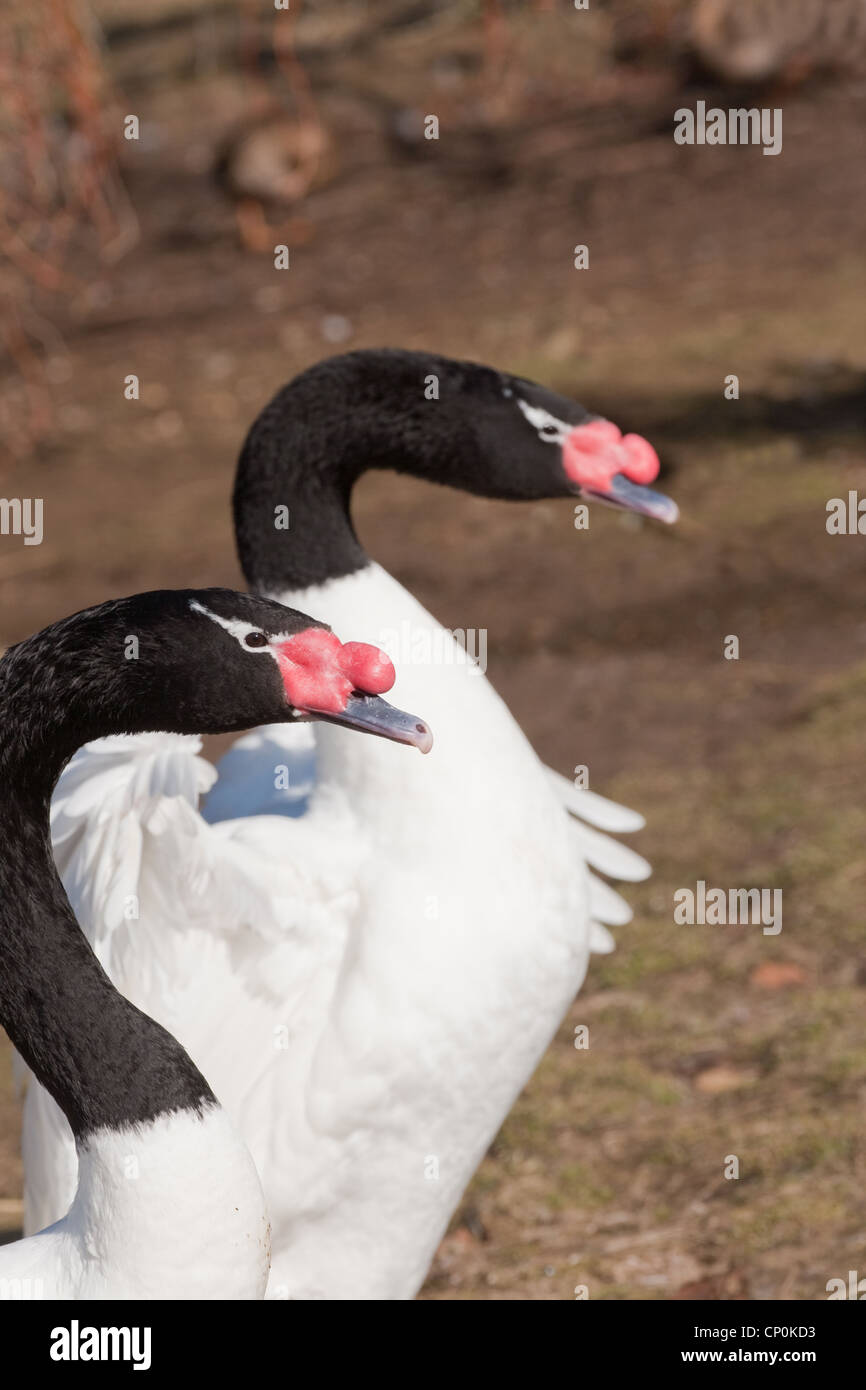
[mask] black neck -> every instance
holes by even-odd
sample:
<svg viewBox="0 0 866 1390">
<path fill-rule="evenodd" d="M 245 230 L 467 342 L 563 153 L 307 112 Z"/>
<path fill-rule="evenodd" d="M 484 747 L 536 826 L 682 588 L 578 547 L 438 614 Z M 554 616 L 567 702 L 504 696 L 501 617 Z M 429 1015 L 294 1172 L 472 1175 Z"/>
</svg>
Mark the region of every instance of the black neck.
<svg viewBox="0 0 866 1390">
<path fill-rule="evenodd" d="M 51 650 L 37 651 L 37 662 L 22 647 L 7 654 L 0 677 L 0 1020 L 19 1053 L 64 1112 L 77 1139 L 101 1127 L 140 1123 L 166 1111 L 200 1107 L 214 1099 L 206 1082 L 174 1038 L 120 995 L 103 971 L 77 923 L 58 876 L 51 853 L 49 819 L 50 795 L 64 764 L 81 743 L 101 733 L 118 732 L 130 723 L 121 717 L 117 727 L 100 727 L 99 697 L 78 686 L 73 707 L 51 667 Z M 95 727 L 85 727 L 74 712 L 92 708 Z"/>
<path fill-rule="evenodd" d="M 447 408 L 448 394 L 462 388 L 469 373 L 494 375 L 491 370 L 422 353 L 383 350 L 352 353 L 320 363 L 286 385 L 259 415 L 247 437 L 240 456 L 234 492 L 235 528 L 240 561 L 250 588 L 273 593 L 298 592 L 363 568 L 369 561 L 354 531 L 350 514 L 351 489 L 362 474 L 370 468 L 389 469 L 474 491 L 470 465 L 472 445 L 458 416 Z M 437 377 L 438 404 L 431 401 L 429 379 Z M 283 524 L 286 508 L 289 514 L 288 530 Z"/>
</svg>

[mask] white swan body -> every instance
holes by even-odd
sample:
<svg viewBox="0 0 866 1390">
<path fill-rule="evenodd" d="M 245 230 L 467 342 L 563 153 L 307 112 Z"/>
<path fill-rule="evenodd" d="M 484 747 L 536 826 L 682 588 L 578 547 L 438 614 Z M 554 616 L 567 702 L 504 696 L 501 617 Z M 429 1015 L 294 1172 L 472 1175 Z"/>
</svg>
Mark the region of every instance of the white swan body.
<svg viewBox="0 0 866 1390">
<path fill-rule="evenodd" d="M 627 905 L 587 868 L 634 880 L 650 871 L 641 857 L 578 822 L 569 811 L 611 830 L 639 829 L 641 818 L 559 778 L 541 764 L 501 699 L 455 645 L 451 662 L 399 665 L 397 692 L 404 703 L 418 698 L 437 733 L 434 757 L 411 759 L 381 740 L 355 739 L 325 724 L 316 725 L 314 782 L 309 727 L 272 726 L 241 739 L 223 761 L 202 818 L 194 801 L 211 777 L 192 740 L 133 739 L 85 748 L 64 774 L 55 797 L 53 831 L 58 866 L 80 920 L 121 991 L 172 1030 L 203 1070 L 249 1145 L 266 1191 L 272 1221 L 273 1261 L 269 1298 L 408 1298 L 416 1292 L 465 1185 L 545 1049 L 583 979 L 590 949 L 611 948 L 605 927 L 629 920 Z M 387 647 L 388 632 L 427 630 L 440 657 L 451 640 L 404 588 L 374 564 L 291 598 L 340 630 Z M 63 1210 L 74 1172 L 74 1154 L 57 1141 L 62 1119 L 42 1089 L 31 1085 L 24 1116 L 28 1227 Z M 130 898 L 139 915 L 126 918 L 122 904 Z"/>
<path fill-rule="evenodd" d="M 223 1074 L 244 1018 L 231 1013 L 232 1000 L 210 995 L 221 966 L 241 968 L 244 924 L 279 935 L 289 908 L 276 890 L 294 891 L 306 873 L 271 872 L 266 895 L 243 875 L 260 867 L 220 829 L 208 829 L 192 805 L 211 777 L 190 750 L 189 731 L 227 732 L 265 720 L 293 721 L 313 713 L 427 749 L 431 734 L 424 722 L 378 699 L 395 674 L 379 650 L 355 642 L 344 646 L 322 624 L 263 599 L 212 588 L 206 591 L 159 591 L 111 601 L 61 620 L 5 653 L 0 670 L 0 1022 L 33 1073 L 28 1102 L 29 1181 L 44 1193 L 28 1213 L 39 1233 L 0 1248 L 0 1298 L 253 1299 L 264 1296 L 269 1267 L 269 1228 L 262 1188 L 249 1151 L 204 1077 L 175 1037 L 123 996 L 111 979 L 125 976 L 138 943 L 154 949 L 139 960 L 139 1000 L 162 995 L 163 1018 L 197 1004 L 197 1051 L 216 1053 Z M 54 810 L 54 831 L 70 894 L 64 894 L 49 844 L 49 802 L 65 767 Z M 70 901 L 75 900 L 108 969 L 103 970 L 81 931 Z M 251 1068 L 257 1065 L 260 1019 L 250 1010 Z M 140 639 L 131 666 L 121 654 L 130 631 Z M 164 736 L 117 737 L 120 730 L 174 730 Z M 99 732 L 111 735 L 72 758 L 76 749 Z M 220 895 L 201 919 L 201 899 L 209 892 Z M 216 915 L 227 934 L 222 939 L 206 930 Z M 156 904 L 155 932 L 147 936 L 147 913 Z M 186 908 L 169 910 L 180 893 Z"/>
<path fill-rule="evenodd" d="M 34 1299 L 235 1300 L 263 1298 L 268 1279 L 270 1242 L 263 1192 L 253 1162 L 220 1106 L 209 1106 L 200 1116 L 184 1111 L 161 1116 L 141 1126 L 96 1131 L 79 1150 L 74 1196 L 66 1216 L 37 1234 L 0 1248 L 0 1299 L 20 1297 L 22 1288 Z M 40 1087 L 41 1095 L 69 1131 L 61 1112 Z M 151 1252 L 146 1260 L 131 1257 L 135 1250 Z"/>
</svg>

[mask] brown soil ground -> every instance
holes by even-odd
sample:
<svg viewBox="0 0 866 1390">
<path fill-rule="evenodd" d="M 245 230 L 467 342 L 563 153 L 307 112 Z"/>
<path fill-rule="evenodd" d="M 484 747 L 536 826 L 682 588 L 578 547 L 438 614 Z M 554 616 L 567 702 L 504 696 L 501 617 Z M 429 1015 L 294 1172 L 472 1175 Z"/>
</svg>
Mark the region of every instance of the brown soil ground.
<svg viewBox="0 0 866 1390">
<path fill-rule="evenodd" d="M 410 100 L 458 43 L 477 47 L 477 31 L 437 26 L 381 38 L 374 49 L 328 68 L 321 101 L 340 134 L 341 174 L 308 199 L 289 273 L 238 246 L 232 212 L 206 167 L 241 102 L 236 76 L 215 71 L 135 84 L 129 51 L 116 58 L 149 138 L 124 153 L 125 176 L 143 227 L 137 247 L 58 309 L 49 365 L 56 430 L 50 443 L 5 465 L 3 495 L 45 497 L 45 541 L 39 548 L 0 536 L 0 643 L 8 644 L 70 610 L 112 595 L 163 585 L 240 584 L 227 503 L 238 446 L 257 409 L 299 368 L 343 346 L 408 345 L 489 361 L 553 385 L 656 441 L 684 520 L 670 532 L 594 510 L 589 531 L 575 532 L 568 504 L 499 505 L 382 474 L 365 479 L 356 501 L 359 530 L 370 551 L 449 626 L 489 629 L 489 673 L 544 758 L 563 771 L 588 763 L 593 788 L 643 810 L 649 825 L 634 843 L 654 863 L 654 878 L 628 893 L 636 912 L 612 956 L 594 962 L 586 986 L 484 1162 L 438 1255 L 422 1297 L 437 1299 L 571 1299 L 578 1284 L 600 1298 L 825 1298 L 825 1283 L 866 1260 L 862 1118 L 866 1087 L 862 730 L 866 714 L 866 539 L 826 534 L 826 500 L 866 489 L 862 130 L 846 85 L 811 83 L 769 101 L 784 108 L 784 153 L 767 159 L 755 148 L 680 148 L 672 140 L 673 109 L 703 94 L 682 91 L 676 69 L 631 68 L 563 53 L 537 113 L 511 112 L 492 141 L 458 113 L 460 135 L 415 160 L 390 155 L 367 105 L 345 95 L 361 69 L 391 74 L 388 100 Z M 784 889 L 784 928 L 675 926 L 672 893 L 701 879 L 712 885 Z M 0 1223 L 14 1231 L 19 1217 L 18 1113 L 6 1048 L 0 1059 Z M 591 269 L 572 269 L 574 244 L 590 245 Z M 571 1046 L 575 1024 L 590 1024 L 590 1051 Z M 140 376 L 141 401 L 123 400 L 123 377 Z M 723 659 L 726 635 L 740 637 L 740 660 Z M 740 377 L 740 401 L 722 396 L 728 374 Z M 739 1181 L 723 1175 L 730 1154 L 739 1157 Z"/>
</svg>

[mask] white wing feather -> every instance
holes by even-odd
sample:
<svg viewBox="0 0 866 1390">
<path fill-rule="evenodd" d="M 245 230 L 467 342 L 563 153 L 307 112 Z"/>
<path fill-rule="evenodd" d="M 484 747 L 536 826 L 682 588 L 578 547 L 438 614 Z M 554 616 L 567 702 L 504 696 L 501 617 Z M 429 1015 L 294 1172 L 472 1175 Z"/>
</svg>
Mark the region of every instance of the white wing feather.
<svg viewBox="0 0 866 1390">
<path fill-rule="evenodd" d="M 625 833 L 641 829 L 646 822 L 640 814 L 585 789 L 576 788 L 566 777 L 552 769 L 545 768 L 554 788 L 572 819 L 573 840 L 578 855 L 591 867 L 609 876 L 632 882 L 642 881 L 651 875 L 651 866 L 642 856 L 590 826 L 617 833 Z M 590 950 L 597 954 L 607 954 L 615 949 L 615 941 L 606 927 L 623 925 L 632 919 L 632 910 L 622 897 L 593 873 L 589 871 L 591 925 Z"/>
<path fill-rule="evenodd" d="M 630 833 L 644 828 L 645 820 L 639 813 L 621 806 L 586 789 L 577 788 L 566 777 L 547 767 L 546 771 L 558 792 L 561 800 L 569 812 L 602 830 L 615 833 Z"/>
<path fill-rule="evenodd" d="M 212 787 L 218 772 L 200 756 L 199 738 L 161 734 L 111 738 L 84 745 L 64 771 L 54 795 L 51 820 L 55 860 L 75 914 L 104 967 L 124 994 L 170 1029 L 202 1064 L 217 1094 L 234 1088 L 239 1074 L 254 1093 L 273 1085 L 252 1072 L 232 1038 L 273 1029 L 271 1018 L 291 1021 L 301 1008 L 328 936 L 341 933 L 351 905 L 357 838 L 350 825 L 336 847 L 322 825 L 341 827 L 339 796 L 323 795 L 304 820 L 252 815 L 211 825 L 197 811 L 198 798 Z M 31 1078 L 25 1104 L 25 1226 L 36 1231 L 65 1214 L 75 1189 L 77 1161 L 67 1122 L 52 1099 Z M 264 805 L 274 784 L 271 749 L 255 765 L 233 760 L 245 773 L 250 807 L 255 789 Z M 266 1072 L 275 1052 L 255 1044 Z"/>
</svg>

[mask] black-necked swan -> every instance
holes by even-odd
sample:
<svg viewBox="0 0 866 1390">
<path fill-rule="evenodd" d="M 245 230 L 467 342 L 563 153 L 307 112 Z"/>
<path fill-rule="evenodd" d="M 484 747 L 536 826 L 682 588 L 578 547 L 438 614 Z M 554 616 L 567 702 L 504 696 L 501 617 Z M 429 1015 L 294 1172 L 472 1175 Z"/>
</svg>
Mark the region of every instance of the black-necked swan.
<svg viewBox="0 0 866 1390">
<path fill-rule="evenodd" d="M 538 385 L 492 369 L 422 353 L 375 351 L 330 358 L 292 381 L 257 417 L 242 451 L 234 497 L 239 552 L 250 587 L 273 596 L 293 596 L 341 627 L 357 624 L 370 641 L 399 648 L 401 683 L 438 720 L 436 760 L 400 759 L 387 745 L 345 738 L 338 728 L 269 729 L 244 737 L 222 761 L 202 818 L 194 808 L 214 778 L 192 744 L 92 747 L 68 770 L 55 798 L 54 847 L 65 882 L 103 960 L 123 990 L 169 1024 L 212 1078 L 253 1151 L 270 1204 L 274 1252 L 269 1297 L 404 1298 L 413 1296 L 465 1186 L 582 983 L 590 948 L 610 948 L 605 927 L 629 920 L 627 905 L 587 865 L 629 880 L 646 876 L 646 861 L 597 832 L 639 829 L 642 819 L 547 770 L 486 678 L 411 594 L 367 557 L 353 530 L 349 509 L 353 483 L 369 467 L 390 468 L 487 496 L 522 500 L 588 497 L 672 521 L 677 508 L 647 487 L 659 465 L 651 445 Z M 74 1156 L 53 1110 L 33 1088 L 25 1117 L 27 1220 L 50 1218 L 74 1180 Z M 95 814 L 97 787 L 110 788 L 116 820 L 108 827 Z M 138 894 L 141 920 L 127 922 L 120 907 L 126 893 Z M 236 1036 L 223 1028 L 225 1014 L 244 1020 Z"/>
<path fill-rule="evenodd" d="M 356 643 L 345 646 L 322 624 L 267 600 L 217 589 L 147 593 L 101 604 L 55 623 L 7 652 L 0 664 L 0 1020 L 19 1053 L 61 1109 L 75 1137 L 81 1180 L 67 1215 L 49 1229 L 0 1248 L 0 1296 L 42 1298 L 255 1298 L 264 1296 L 269 1267 L 269 1232 L 264 1197 L 250 1154 L 204 1077 L 174 1036 L 123 997 L 103 971 L 77 924 L 51 857 L 48 805 L 63 765 L 86 740 L 144 730 L 164 730 L 179 734 L 235 731 L 263 721 L 321 715 L 426 747 L 430 736 L 423 725 L 376 698 L 393 676 L 379 652 Z M 224 1029 L 231 1035 L 237 1025 L 226 1015 Z"/>
</svg>

